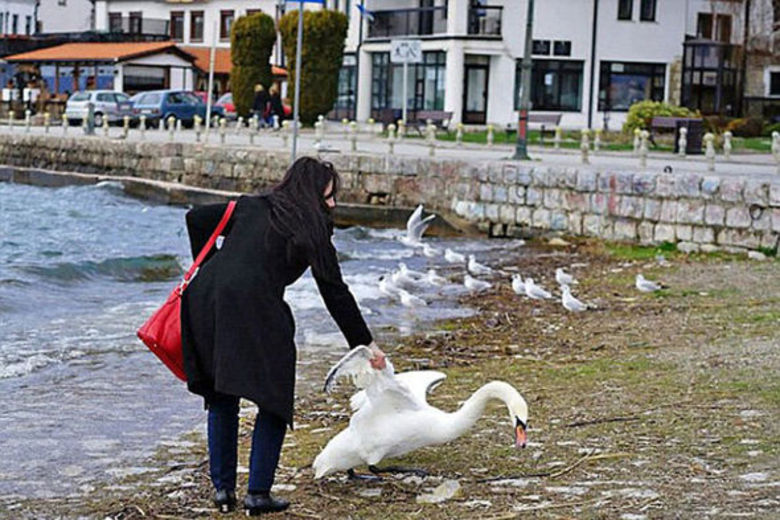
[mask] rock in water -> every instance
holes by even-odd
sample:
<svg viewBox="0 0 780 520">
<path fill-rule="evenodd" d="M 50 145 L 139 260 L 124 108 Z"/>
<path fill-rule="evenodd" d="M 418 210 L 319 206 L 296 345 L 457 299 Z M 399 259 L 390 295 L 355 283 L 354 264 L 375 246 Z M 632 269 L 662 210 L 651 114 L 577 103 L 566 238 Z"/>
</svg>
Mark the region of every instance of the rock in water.
<svg viewBox="0 0 780 520">
<path fill-rule="evenodd" d="M 420 494 L 416 499 L 416 503 L 428 503 L 435 504 L 443 502 L 451 498 L 457 494 L 461 487 L 457 480 L 446 480 L 441 484 L 435 488 L 431 494 Z"/>
</svg>

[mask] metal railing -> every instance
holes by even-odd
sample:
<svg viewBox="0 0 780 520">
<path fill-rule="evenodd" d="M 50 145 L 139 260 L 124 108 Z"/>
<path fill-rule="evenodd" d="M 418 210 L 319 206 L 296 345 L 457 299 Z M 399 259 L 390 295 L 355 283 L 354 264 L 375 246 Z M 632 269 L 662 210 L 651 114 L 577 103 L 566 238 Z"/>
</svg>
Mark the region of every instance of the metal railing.
<svg viewBox="0 0 780 520">
<path fill-rule="evenodd" d="M 397 36 L 422 36 L 447 33 L 447 6 L 432 7 L 389 10 L 382 10 L 373 12 L 374 20 L 369 26 L 368 38 L 385 38 Z"/>
<path fill-rule="evenodd" d="M 503 6 L 491 6 L 473 5 L 469 8 L 468 17 L 468 35 L 491 36 L 501 37 L 502 23 Z"/>
<path fill-rule="evenodd" d="M 113 17 L 109 19 L 109 33 L 117 33 L 139 35 L 145 35 L 170 36 L 170 21 L 165 19 L 159 19 L 132 17 L 122 16 L 124 17 Z"/>
</svg>

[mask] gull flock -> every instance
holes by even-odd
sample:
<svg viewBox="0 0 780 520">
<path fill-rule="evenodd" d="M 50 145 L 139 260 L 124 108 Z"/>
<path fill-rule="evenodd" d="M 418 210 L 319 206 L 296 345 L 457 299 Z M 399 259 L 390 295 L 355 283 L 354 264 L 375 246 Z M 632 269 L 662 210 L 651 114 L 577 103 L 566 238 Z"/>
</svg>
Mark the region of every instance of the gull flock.
<svg viewBox="0 0 780 520">
<path fill-rule="evenodd" d="M 450 280 L 457 280 L 470 292 L 481 292 L 489 289 L 501 281 L 496 279 L 501 276 L 508 276 L 505 272 L 479 262 L 474 254 L 464 254 L 448 247 L 442 250 L 424 242 L 423 235 L 437 215 L 433 214 L 423 217 L 423 204 L 416 208 L 407 221 L 406 232 L 400 239 L 401 243 L 418 251 L 427 258 L 432 259 L 442 257 L 446 263 L 463 267 L 463 272 L 455 274 L 449 279 L 437 273 L 436 269 L 431 268 L 425 273 L 410 269 L 404 262 L 398 263 L 398 269 L 379 278 L 379 291 L 388 298 L 399 301 L 404 307 L 417 307 L 426 306 L 428 302 L 413 292 L 426 286 L 444 287 L 450 285 Z M 581 301 L 572 292 L 572 287 L 579 283 L 574 276 L 561 267 L 555 269 L 554 278 L 558 285 L 558 297 L 530 277 L 524 278 L 519 274 L 511 274 L 511 289 L 518 295 L 533 300 L 557 300 L 569 312 L 580 312 L 596 308 L 592 304 Z M 643 274 L 637 274 L 635 284 L 636 289 L 642 292 L 654 292 L 665 288 L 662 284 L 644 278 Z"/>
</svg>

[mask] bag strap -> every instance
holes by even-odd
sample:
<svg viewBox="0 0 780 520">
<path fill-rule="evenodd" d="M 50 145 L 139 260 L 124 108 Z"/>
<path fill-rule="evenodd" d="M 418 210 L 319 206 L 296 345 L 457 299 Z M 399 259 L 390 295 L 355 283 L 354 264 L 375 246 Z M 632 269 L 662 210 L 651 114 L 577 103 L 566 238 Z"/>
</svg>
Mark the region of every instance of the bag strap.
<svg viewBox="0 0 780 520">
<path fill-rule="evenodd" d="M 236 205 L 236 201 L 230 201 L 220 221 L 207 242 L 199 253 L 194 262 L 185 275 L 182 284 L 185 287 L 195 272 L 213 247 L 219 235 L 221 234 L 231 217 Z"/>
</svg>

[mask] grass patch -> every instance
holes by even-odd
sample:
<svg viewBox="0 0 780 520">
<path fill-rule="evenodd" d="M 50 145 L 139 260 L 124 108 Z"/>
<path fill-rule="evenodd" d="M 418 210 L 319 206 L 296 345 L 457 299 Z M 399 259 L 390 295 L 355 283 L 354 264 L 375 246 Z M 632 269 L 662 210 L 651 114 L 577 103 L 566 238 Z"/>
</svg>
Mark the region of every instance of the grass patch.
<svg viewBox="0 0 780 520">
<path fill-rule="evenodd" d="M 665 256 L 675 256 L 679 254 L 676 248 L 676 244 L 669 242 L 665 242 L 657 246 L 642 246 L 623 243 L 609 242 L 605 244 L 606 251 L 614 258 L 620 260 L 647 260 L 654 259 L 657 255 L 662 254 Z"/>
</svg>

